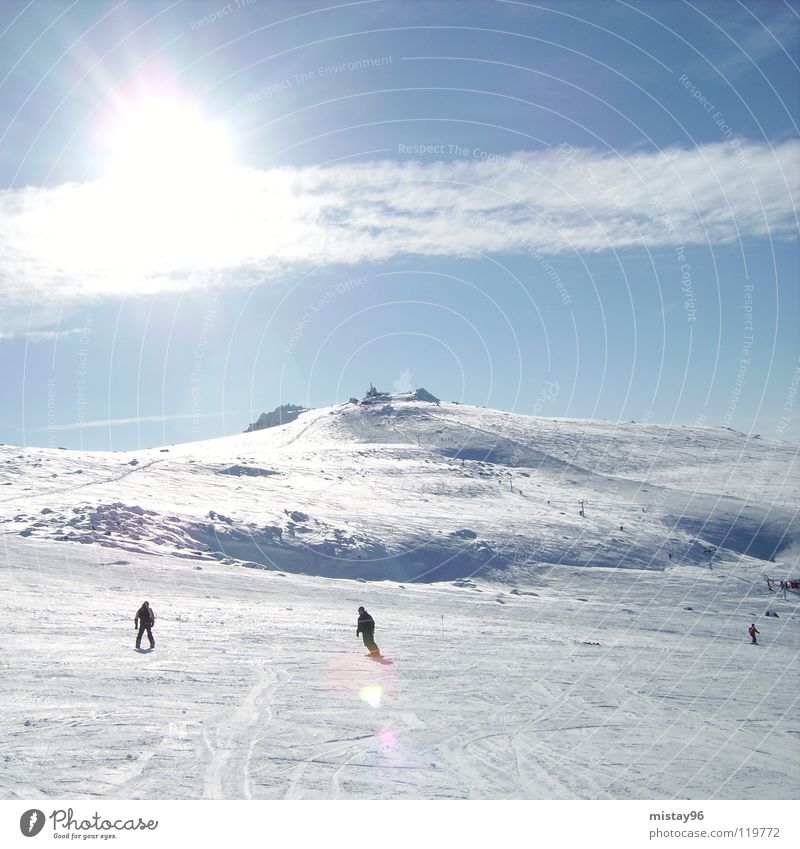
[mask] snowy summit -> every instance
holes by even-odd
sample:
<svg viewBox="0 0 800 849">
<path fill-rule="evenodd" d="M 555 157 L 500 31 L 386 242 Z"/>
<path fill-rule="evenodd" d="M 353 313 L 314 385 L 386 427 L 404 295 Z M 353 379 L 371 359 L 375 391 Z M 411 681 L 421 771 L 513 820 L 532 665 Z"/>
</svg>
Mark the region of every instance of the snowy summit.
<svg viewBox="0 0 800 849">
<path fill-rule="evenodd" d="M 544 564 L 665 570 L 669 564 L 703 565 L 739 562 L 743 556 L 763 564 L 792 547 L 800 535 L 795 506 L 800 499 L 794 447 L 725 430 L 538 418 L 440 401 L 425 390 L 389 395 L 372 387 L 360 402 L 313 410 L 285 404 L 240 435 L 191 444 L 119 454 L 4 448 L 3 484 L 11 502 L 27 508 L 7 511 L 2 527 L 21 535 L 202 560 L 226 559 L 280 570 L 335 577 L 435 581 L 481 576 L 512 582 Z M 282 416 L 289 421 L 281 426 L 267 420 Z"/>
</svg>

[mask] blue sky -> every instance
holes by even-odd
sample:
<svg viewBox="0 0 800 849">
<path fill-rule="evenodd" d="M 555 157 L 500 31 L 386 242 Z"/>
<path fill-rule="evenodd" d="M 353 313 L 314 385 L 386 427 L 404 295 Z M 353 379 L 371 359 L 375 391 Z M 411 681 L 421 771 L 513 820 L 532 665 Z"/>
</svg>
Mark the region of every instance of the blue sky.
<svg viewBox="0 0 800 849">
<path fill-rule="evenodd" d="M 771 438 L 800 440 L 800 365 L 797 230 L 800 5 L 787 2 L 369 2 L 104 2 L 0 4 L 0 344 L 0 442 L 121 450 L 233 433 L 281 402 L 318 406 L 362 394 L 371 381 L 388 390 L 422 386 L 449 400 L 546 415 L 725 426 Z"/>
</svg>

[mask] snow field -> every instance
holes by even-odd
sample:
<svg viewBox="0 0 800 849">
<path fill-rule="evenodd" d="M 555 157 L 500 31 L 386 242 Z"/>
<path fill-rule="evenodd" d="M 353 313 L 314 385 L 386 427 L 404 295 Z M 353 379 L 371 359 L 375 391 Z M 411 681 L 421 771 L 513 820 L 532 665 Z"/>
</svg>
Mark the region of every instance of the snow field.
<svg viewBox="0 0 800 849">
<path fill-rule="evenodd" d="M 800 785 L 796 726 L 798 641 L 796 599 L 778 600 L 747 576 L 676 568 L 666 573 L 542 567 L 536 580 L 517 588 L 480 581 L 430 585 L 330 580 L 217 564 L 138 555 L 123 563 L 93 559 L 101 549 L 5 537 L 0 582 L 7 603 L 6 650 L 0 657 L 2 798 L 796 798 Z M 133 614 L 145 596 L 157 612 L 155 652 L 135 653 Z M 377 620 L 376 640 L 391 664 L 372 661 L 355 635 L 356 607 L 364 603 Z M 764 645 L 750 646 L 745 630 L 755 620 Z M 778 620 L 763 617 L 766 603 L 779 611 Z"/>
</svg>

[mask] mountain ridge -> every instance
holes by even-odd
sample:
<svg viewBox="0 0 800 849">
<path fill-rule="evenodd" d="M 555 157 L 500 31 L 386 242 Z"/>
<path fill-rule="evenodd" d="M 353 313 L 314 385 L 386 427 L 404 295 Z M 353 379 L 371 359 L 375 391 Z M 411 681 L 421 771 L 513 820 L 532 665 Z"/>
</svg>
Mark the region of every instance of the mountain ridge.
<svg viewBox="0 0 800 849">
<path fill-rule="evenodd" d="M 418 397 L 411 393 L 380 394 L 373 404 L 347 403 L 301 412 L 289 423 L 203 442 L 114 454 L 0 447 L 0 532 L 199 560 L 222 560 L 256 567 L 336 577 L 429 581 L 460 580 L 479 575 L 506 582 L 545 566 L 563 565 L 665 570 L 679 564 L 704 568 L 735 559 L 772 560 L 800 540 L 796 505 L 800 500 L 796 450 L 791 446 L 719 429 L 537 417 Z M 8 508 L 25 500 L 26 510 Z"/>
</svg>

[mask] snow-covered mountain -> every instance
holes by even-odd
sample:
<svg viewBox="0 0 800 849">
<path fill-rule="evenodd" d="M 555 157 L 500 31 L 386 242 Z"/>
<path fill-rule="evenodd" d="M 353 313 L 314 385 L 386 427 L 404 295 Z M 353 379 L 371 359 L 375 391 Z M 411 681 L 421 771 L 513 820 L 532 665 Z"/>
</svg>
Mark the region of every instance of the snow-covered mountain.
<svg viewBox="0 0 800 849">
<path fill-rule="evenodd" d="M 0 656 L 0 797 L 13 799 L 194 798 L 641 798 L 796 798 L 800 787 L 796 715 L 799 593 L 771 590 L 764 578 L 798 577 L 797 508 L 800 501 L 796 447 L 723 430 L 533 418 L 428 399 L 409 393 L 308 411 L 289 424 L 201 443 L 123 453 L 80 452 L 0 446 L 0 593 L 3 597 L 5 650 Z M 135 652 L 133 615 L 146 597 L 156 611 L 155 652 Z M 358 604 L 374 614 L 383 661 L 369 659 L 354 631 Z M 747 637 L 749 623 L 757 622 L 759 646 Z"/>
<path fill-rule="evenodd" d="M 0 528 L 22 535 L 205 560 L 228 558 L 263 567 L 327 576 L 430 581 L 484 577 L 515 582 L 529 565 L 554 564 L 662 569 L 671 562 L 706 566 L 746 556 L 769 561 L 799 539 L 800 472 L 797 447 L 725 430 L 537 418 L 439 401 L 419 392 L 393 395 L 375 394 L 364 402 L 302 412 L 288 424 L 211 441 L 121 454 L 0 447 Z"/>
</svg>

